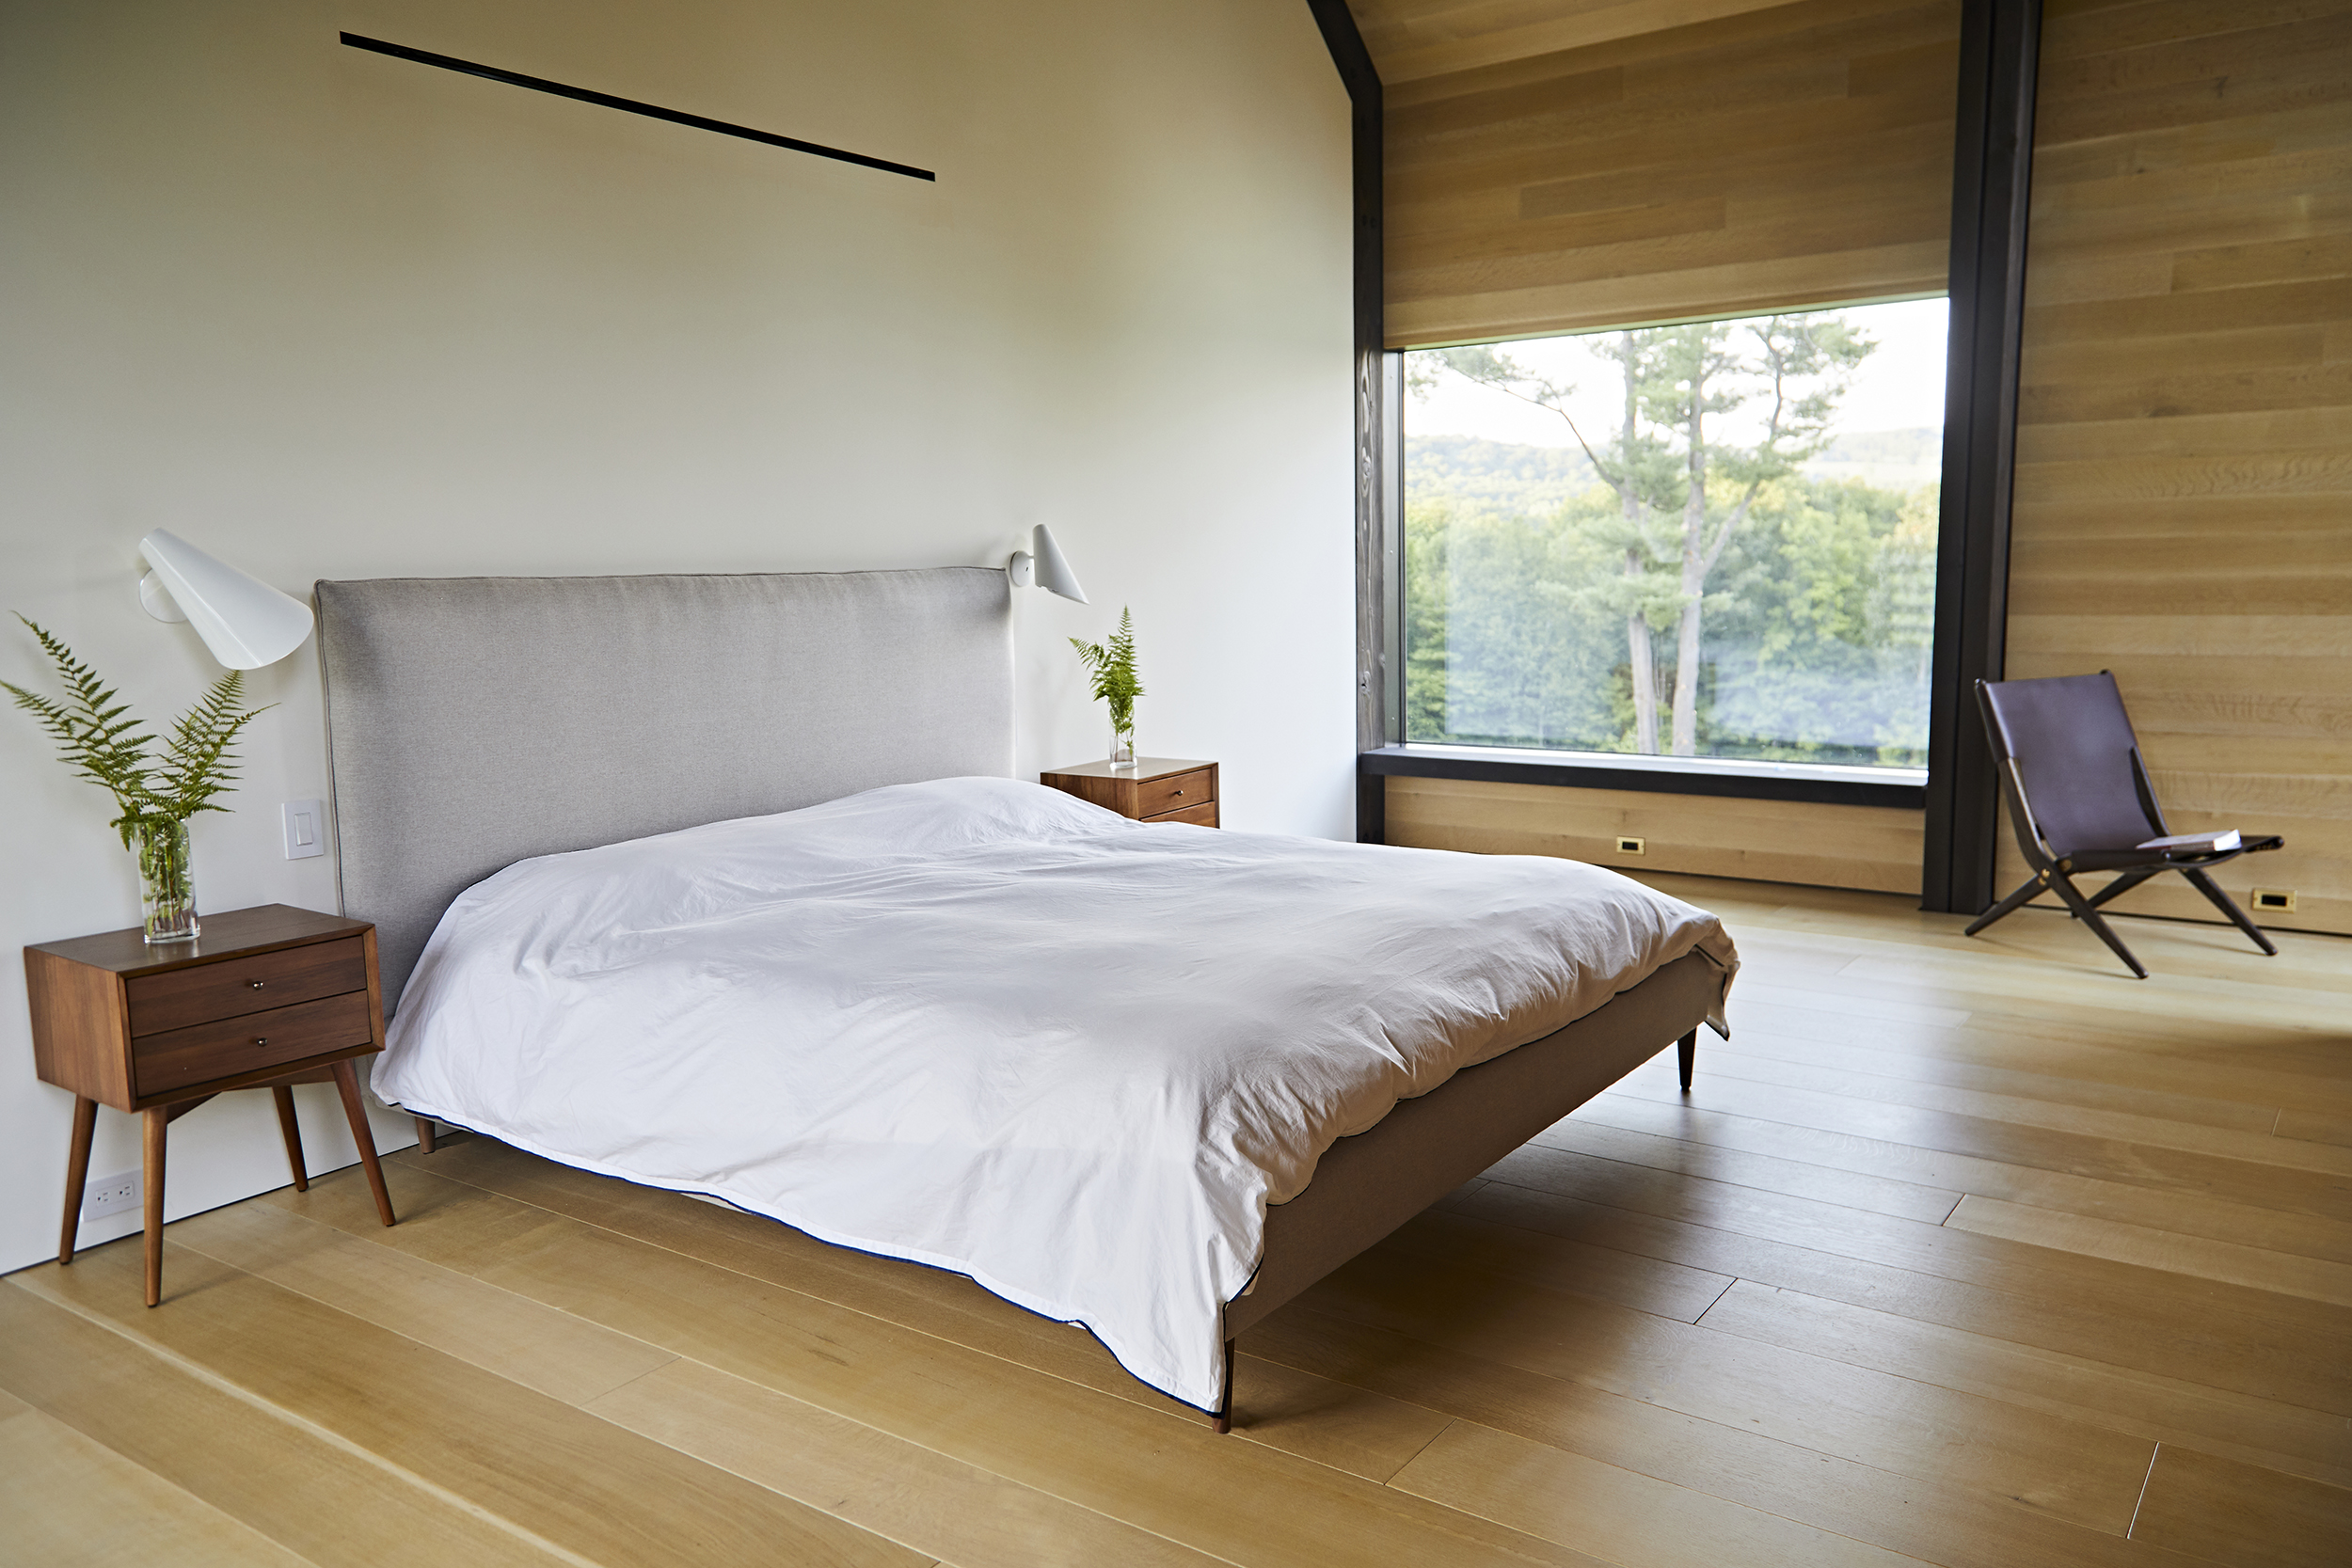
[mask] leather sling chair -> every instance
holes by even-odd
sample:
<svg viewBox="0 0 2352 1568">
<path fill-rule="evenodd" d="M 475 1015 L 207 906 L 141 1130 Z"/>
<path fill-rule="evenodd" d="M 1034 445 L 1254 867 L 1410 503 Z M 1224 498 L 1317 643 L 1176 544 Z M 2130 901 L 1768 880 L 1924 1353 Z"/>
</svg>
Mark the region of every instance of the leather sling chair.
<svg viewBox="0 0 2352 1568">
<path fill-rule="evenodd" d="M 2162 872 L 2178 871 L 2267 955 L 2276 955 L 2276 946 L 2209 876 L 2206 869 L 2248 853 L 2280 848 L 2282 837 L 2245 837 L 2232 848 L 2151 843 L 2170 837 L 2114 678 L 2105 671 L 2090 675 L 1976 684 L 1976 691 L 2015 838 L 2034 876 L 1965 928 L 1971 937 L 2025 904 L 2046 886 L 2141 979 L 2149 974 L 2099 911 L 2099 907 Z M 2115 873 L 2114 879 L 2087 897 L 2074 885 L 2074 874 Z"/>
</svg>

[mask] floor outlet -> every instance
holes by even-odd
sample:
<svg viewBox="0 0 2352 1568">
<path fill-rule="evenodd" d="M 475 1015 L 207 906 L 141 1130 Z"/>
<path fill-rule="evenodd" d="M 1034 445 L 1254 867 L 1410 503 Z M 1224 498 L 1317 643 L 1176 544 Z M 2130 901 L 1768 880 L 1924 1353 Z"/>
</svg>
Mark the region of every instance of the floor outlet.
<svg viewBox="0 0 2352 1568">
<path fill-rule="evenodd" d="M 141 1174 L 135 1170 L 103 1178 L 93 1178 L 86 1185 L 81 1218 L 86 1222 L 141 1207 L 142 1199 Z"/>
</svg>

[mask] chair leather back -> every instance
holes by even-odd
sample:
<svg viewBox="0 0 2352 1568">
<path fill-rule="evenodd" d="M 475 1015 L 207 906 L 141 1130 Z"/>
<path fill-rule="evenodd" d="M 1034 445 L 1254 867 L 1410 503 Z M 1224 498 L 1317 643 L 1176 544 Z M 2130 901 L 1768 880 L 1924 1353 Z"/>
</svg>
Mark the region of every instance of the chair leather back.
<svg viewBox="0 0 2352 1568">
<path fill-rule="evenodd" d="M 2113 677 L 2105 673 L 1991 683 L 1982 686 L 1989 733 L 1997 759 L 2015 758 L 2026 802 L 2054 855 L 2061 859 L 2082 851 L 2128 849 L 2162 832 L 2142 806 L 2133 767 L 2137 739 Z"/>
</svg>

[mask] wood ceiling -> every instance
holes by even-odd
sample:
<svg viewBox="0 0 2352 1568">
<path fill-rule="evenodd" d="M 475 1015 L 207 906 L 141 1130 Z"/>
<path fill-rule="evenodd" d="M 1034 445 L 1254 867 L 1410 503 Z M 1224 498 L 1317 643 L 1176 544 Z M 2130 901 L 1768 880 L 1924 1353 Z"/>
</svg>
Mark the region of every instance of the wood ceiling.
<svg viewBox="0 0 2352 1568">
<path fill-rule="evenodd" d="M 1349 7 L 1385 87 L 1771 8 L 1788 0 L 1349 0 Z"/>
</svg>

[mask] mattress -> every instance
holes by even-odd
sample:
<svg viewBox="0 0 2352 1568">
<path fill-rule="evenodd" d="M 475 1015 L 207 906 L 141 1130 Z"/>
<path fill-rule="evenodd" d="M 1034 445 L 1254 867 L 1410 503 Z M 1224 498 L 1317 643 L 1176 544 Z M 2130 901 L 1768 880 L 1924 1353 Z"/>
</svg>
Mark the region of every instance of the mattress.
<svg viewBox="0 0 2352 1568">
<path fill-rule="evenodd" d="M 1222 1307 L 1248 1288 L 1263 1255 L 1266 1209 L 1304 1190 L 1325 1150 L 1462 1070 L 1558 1029 L 1693 950 L 1731 979 L 1737 953 L 1715 917 L 1604 869 L 1548 858 L 1477 856 L 1131 821 L 1059 792 L 1000 778 L 960 778 L 876 789 L 814 807 L 520 862 L 471 887 L 445 911 L 412 976 L 373 1081 L 387 1099 L 566 1164 L 658 1186 L 711 1195 L 829 1241 L 959 1272 L 1022 1307 L 1089 1328 L 1137 1378 L 1205 1410 L 1223 1396 Z"/>
</svg>

